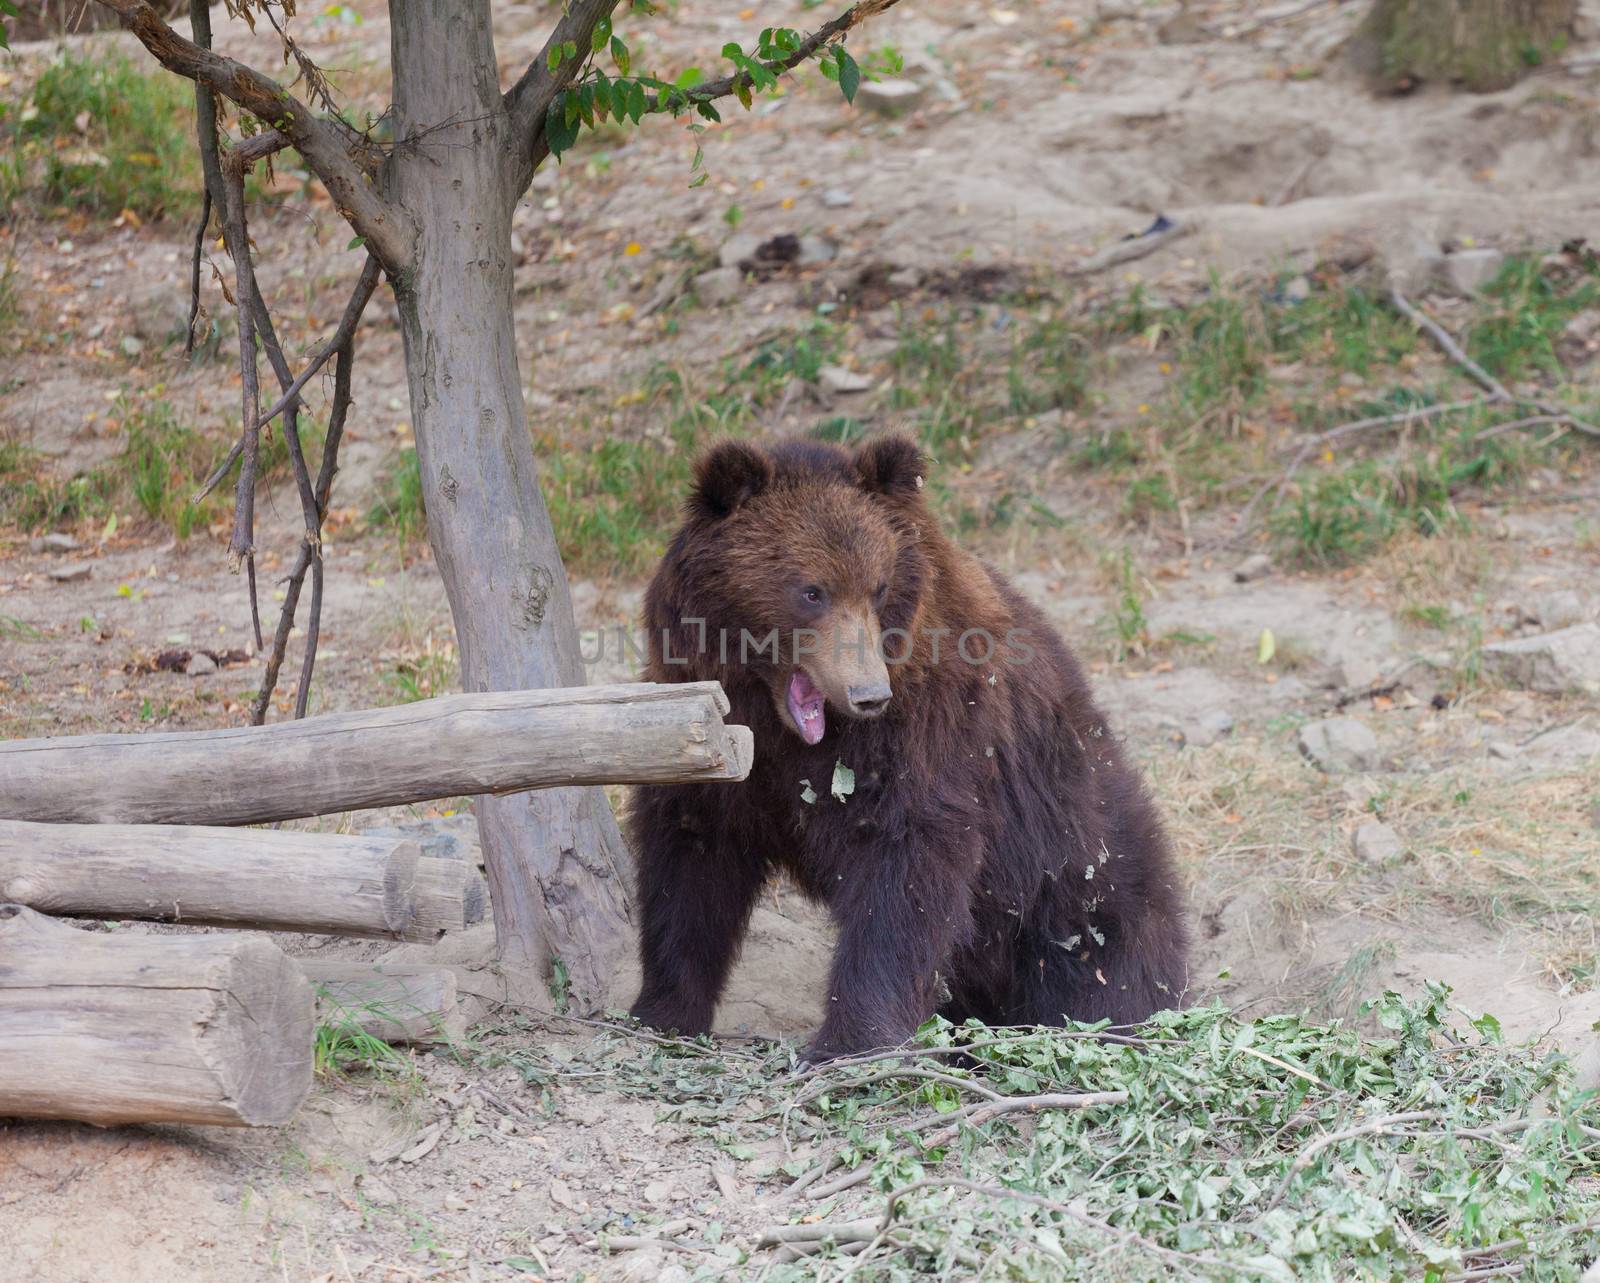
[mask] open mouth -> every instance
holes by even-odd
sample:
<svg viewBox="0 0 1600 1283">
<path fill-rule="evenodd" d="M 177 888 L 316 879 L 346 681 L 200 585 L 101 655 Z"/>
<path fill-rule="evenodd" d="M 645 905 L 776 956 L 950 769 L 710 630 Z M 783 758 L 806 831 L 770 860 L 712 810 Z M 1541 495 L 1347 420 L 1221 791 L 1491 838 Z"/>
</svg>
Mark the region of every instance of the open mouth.
<svg viewBox="0 0 1600 1283">
<path fill-rule="evenodd" d="M 825 733 L 824 696 L 804 670 L 797 668 L 791 675 L 788 685 L 786 698 L 787 708 L 796 729 L 806 743 L 812 745 L 819 743 Z"/>
</svg>

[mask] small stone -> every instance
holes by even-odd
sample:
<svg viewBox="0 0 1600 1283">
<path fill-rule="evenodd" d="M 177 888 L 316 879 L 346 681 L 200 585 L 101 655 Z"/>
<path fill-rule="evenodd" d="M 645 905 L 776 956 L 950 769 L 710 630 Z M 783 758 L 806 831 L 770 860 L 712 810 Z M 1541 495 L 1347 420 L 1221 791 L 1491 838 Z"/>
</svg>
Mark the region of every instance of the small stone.
<svg viewBox="0 0 1600 1283">
<path fill-rule="evenodd" d="M 873 380 L 869 377 L 836 365 L 824 365 L 818 371 L 818 382 L 823 389 L 833 394 L 848 394 L 865 392 L 873 388 Z"/>
<path fill-rule="evenodd" d="M 1600 1088 L 1600 1037 L 1591 1040 L 1588 1046 L 1573 1061 L 1573 1088 L 1578 1091 L 1594 1091 Z M 1588 1283 L 1590 1274 L 1600 1275 L 1592 1267 L 1584 1276 L 1580 1283 Z"/>
<path fill-rule="evenodd" d="M 829 208 L 844 208 L 853 204 L 853 193 L 837 187 L 823 190 L 821 197 L 822 204 Z"/>
<path fill-rule="evenodd" d="M 162 282 L 135 289 L 128 302 L 129 318 L 128 327 L 132 336 L 143 342 L 160 344 L 183 334 L 188 322 L 188 291 L 176 288 L 169 282 Z"/>
<path fill-rule="evenodd" d="M 647 1184 L 643 1191 L 645 1200 L 654 1205 L 661 1206 L 669 1204 L 672 1200 L 672 1193 L 671 1186 L 665 1181 L 654 1181 Z"/>
<path fill-rule="evenodd" d="M 375 1204 L 392 1205 L 399 1202 L 399 1196 L 391 1186 L 380 1178 L 365 1174 L 359 1180 L 359 1190 L 364 1198 Z"/>
<path fill-rule="evenodd" d="M 1340 790 L 1350 808 L 1359 812 L 1367 812 L 1370 808 L 1370 803 L 1383 792 L 1382 787 L 1369 776 L 1357 775 L 1346 779 L 1340 784 Z"/>
<path fill-rule="evenodd" d="M 214 673 L 219 670 L 216 662 L 210 655 L 203 651 L 195 651 L 187 662 L 184 669 L 185 674 L 191 677 L 206 675 Z"/>
<path fill-rule="evenodd" d="M 1304 302 L 1310 298 L 1312 291 L 1311 283 L 1306 276 L 1302 275 L 1293 278 L 1285 285 L 1282 292 L 1285 300 L 1294 303 Z"/>
<path fill-rule="evenodd" d="M 918 82 L 903 78 L 885 78 L 875 81 L 862 81 L 854 97 L 856 104 L 880 115 L 894 117 L 908 113 L 920 105 L 925 95 L 925 87 Z"/>
<path fill-rule="evenodd" d="M 886 279 L 888 285 L 896 289 L 907 290 L 914 290 L 920 286 L 923 278 L 919 269 L 912 267 L 905 267 L 897 269 L 889 274 Z"/>
<path fill-rule="evenodd" d="M 652 1246 L 643 1250 L 628 1253 L 619 1260 L 612 1271 L 604 1277 L 620 1283 L 657 1283 L 667 1264 L 664 1250 Z"/>
<path fill-rule="evenodd" d="M 51 569 L 47 572 L 50 579 L 60 583 L 75 582 L 88 579 L 92 573 L 92 566 L 84 561 L 64 564 Z"/>
<path fill-rule="evenodd" d="M 1244 583 L 1251 582 L 1265 577 L 1273 571 L 1273 564 L 1269 555 L 1264 553 L 1255 553 L 1248 557 L 1235 568 L 1233 575 L 1235 582 Z"/>
<path fill-rule="evenodd" d="M 1377 866 L 1387 865 L 1402 856 L 1406 847 L 1397 832 L 1390 825 L 1377 821 L 1359 824 L 1352 837 L 1352 852 L 1365 863 Z"/>
<path fill-rule="evenodd" d="M 1380 763 L 1377 741 L 1370 730 L 1360 721 L 1347 717 L 1335 717 L 1305 724 L 1298 730 L 1297 741 L 1300 752 L 1318 769 L 1330 774 L 1377 769 Z"/>
<path fill-rule="evenodd" d="M 1482 653 L 1485 672 L 1505 686 L 1552 694 L 1600 692 L 1600 624 L 1586 623 L 1551 632 L 1485 646 Z"/>
<path fill-rule="evenodd" d="M 1200 748 L 1210 747 L 1231 733 L 1235 724 L 1232 714 L 1217 709 L 1191 721 L 1183 722 L 1177 729 L 1187 747 Z"/>
<path fill-rule="evenodd" d="M 1208 37 L 1199 11 L 1184 9 L 1157 25 L 1157 36 L 1160 43 L 1168 45 L 1179 45 L 1199 43 Z"/>
<path fill-rule="evenodd" d="M 707 306 L 720 306 L 733 302 L 742 295 L 744 286 L 742 273 L 734 266 L 716 268 L 696 276 L 693 281 L 693 287 L 696 297 Z"/>
<path fill-rule="evenodd" d="M 144 348 L 143 341 L 131 334 L 123 337 L 120 344 L 121 349 L 126 356 L 135 357 L 141 354 Z"/>
<path fill-rule="evenodd" d="M 453 1211 L 466 1211 L 469 1207 L 468 1202 L 456 1193 L 446 1193 L 443 1198 L 443 1205 L 446 1210 Z"/>
<path fill-rule="evenodd" d="M 1583 600 L 1577 592 L 1570 590 L 1558 590 L 1543 595 L 1534 606 L 1538 621 L 1545 630 L 1558 630 L 1583 622 L 1586 612 Z"/>
<path fill-rule="evenodd" d="M 732 236 L 721 246 L 718 256 L 720 266 L 726 268 L 737 268 L 741 262 L 754 259 L 763 242 L 761 237 L 750 233 L 740 233 Z"/>
<path fill-rule="evenodd" d="M 1520 751 L 1515 744 L 1505 741 L 1494 741 L 1488 744 L 1487 749 L 1489 756 L 1499 760 L 1510 761 L 1519 756 Z"/>
<path fill-rule="evenodd" d="M 1440 283 L 1458 295 L 1469 296 L 1477 293 L 1494 280 L 1504 265 L 1505 256 L 1500 250 L 1485 248 L 1458 250 L 1444 256 L 1435 264 L 1435 275 Z"/>
<path fill-rule="evenodd" d="M 837 257 L 838 249 L 837 243 L 830 238 L 821 235 L 807 234 L 799 238 L 800 251 L 794 265 L 802 268 L 815 266 L 831 261 Z"/>
<path fill-rule="evenodd" d="M 1580 365 L 1592 360 L 1600 349 L 1600 309 L 1586 309 L 1571 318 L 1564 326 L 1557 345 L 1559 356 L 1569 365 Z"/>
<path fill-rule="evenodd" d="M 30 550 L 35 553 L 64 553 L 76 551 L 82 547 L 79 541 L 69 534 L 56 532 L 37 537 L 30 541 Z"/>
</svg>

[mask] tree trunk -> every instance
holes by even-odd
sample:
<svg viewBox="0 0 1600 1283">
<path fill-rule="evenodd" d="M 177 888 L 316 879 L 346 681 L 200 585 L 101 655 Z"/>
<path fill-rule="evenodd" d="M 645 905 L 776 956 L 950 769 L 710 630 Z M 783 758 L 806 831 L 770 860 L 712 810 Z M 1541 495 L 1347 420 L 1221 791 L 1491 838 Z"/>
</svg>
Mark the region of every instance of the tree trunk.
<svg viewBox="0 0 1600 1283">
<path fill-rule="evenodd" d="M 311 1087 L 313 1066 L 313 991 L 298 965 L 265 937 L 215 934 L 174 936 L 79 931 L 21 906 L 0 903 L 0 1117 L 68 1118 L 104 1125 L 150 1122 L 264 1126 L 287 1123 Z"/>
<path fill-rule="evenodd" d="M 423 856 L 418 843 L 394 838 L 177 825 L 37 823 L 0 819 L 0 899 L 59 916 L 145 920 L 275 931 L 294 931 L 432 943 L 483 919 L 482 881 L 461 861 Z"/>
<path fill-rule="evenodd" d="M 1570 33 L 1575 14 L 1575 0 L 1377 0 L 1350 45 L 1350 58 L 1384 90 L 1407 89 L 1426 81 L 1454 82 L 1479 93 L 1504 89 L 1554 53 Z"/>
<path fill-rule="evenodd" d="M 388 171 L 389 194 L 413 216 L 420 232 L 414 264 L 395 283 L 430 540 L 451 606 L 468 692 L 577 685 L 585 680 L 567 582 L 542 496 L 527 424 L 513 331 L 510 229 L 515 200 L 508 119 L 502 103 L 487 0 L 394 0 L 390 7 L 396 143 Z M 564 959 L 575 996 L 591 1004 L 600 1002 L 619 959 L 631 946 L 624 846 L 603 791 L 587 787 L 479 799 L 477 810 L 502 960 L 514 966 L 543 968 L 554 955 Z"/>
</svg>

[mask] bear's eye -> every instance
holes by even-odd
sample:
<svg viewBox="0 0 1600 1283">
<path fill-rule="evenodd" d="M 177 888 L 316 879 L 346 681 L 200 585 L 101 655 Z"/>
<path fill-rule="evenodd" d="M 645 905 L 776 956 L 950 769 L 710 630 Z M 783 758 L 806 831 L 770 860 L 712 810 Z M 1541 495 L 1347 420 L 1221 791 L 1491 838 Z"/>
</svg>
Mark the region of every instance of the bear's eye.
<svg viewBox="0 0 1600 1283">
<path fill-rule="evenodd" d="M 826 593 L 821 587 L 814 585 L 803 588 L 800 595 L 803 603 L 809 606 L 821 606 L 826 601 Z"/>
</svg>

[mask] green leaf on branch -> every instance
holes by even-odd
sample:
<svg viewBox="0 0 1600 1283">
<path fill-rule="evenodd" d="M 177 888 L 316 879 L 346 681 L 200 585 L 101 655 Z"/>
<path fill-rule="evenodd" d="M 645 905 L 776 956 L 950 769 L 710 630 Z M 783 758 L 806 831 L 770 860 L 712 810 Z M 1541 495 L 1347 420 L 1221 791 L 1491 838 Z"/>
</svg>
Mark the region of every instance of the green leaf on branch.
<svg viewBox="0 0 1600 1283">
<path fill-rule="evenodd" d="M 852 104 L 862 78 L 861 69 L 852 56 L 840 45 L 835 50 L 839 84 L 844 97 L 848 103 Z"/>
<path fill-rule="evenodd" d="M 591 51 L 597 53 L 605 49 L 612 36 L 612 23 L 610 17 L 604 17 L 597 23 L 591 35 Z"/>
<path fill-rule="evenodd" d="M 613 61 L 620 73 L 625 77 L 629 74 L 631 66 L 631 54 L 625 43 L 618 37 L 612 36 L 610 42 L 610 50 Z"/>
<path fill-rule="evenodd" d="M 575 143 L 579 132 L 574 95 L 567 93 L 552 101 L 546 115 L 545 128 L 545 140 L 551 154 L 558 158 Z"/>
</svg>

